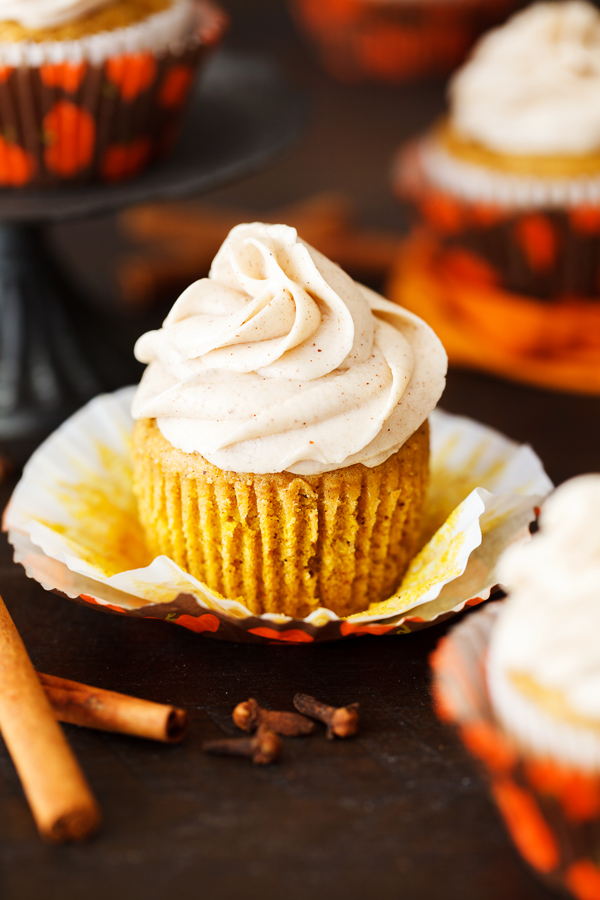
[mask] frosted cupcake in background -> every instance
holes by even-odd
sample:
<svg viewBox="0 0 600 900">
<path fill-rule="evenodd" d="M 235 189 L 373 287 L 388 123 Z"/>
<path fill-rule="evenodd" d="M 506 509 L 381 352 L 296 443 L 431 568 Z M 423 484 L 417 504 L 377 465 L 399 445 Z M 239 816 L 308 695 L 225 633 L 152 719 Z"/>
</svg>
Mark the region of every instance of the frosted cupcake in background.
<svg viewBox="0 0 600 900">
<path fill-rule="evenodd" d="M 487 670 L 490 695 L 495 714 L 504 729 L 526 754 L 536 758 L 546 757 L 561 765 L 570 766 L 600 777 L 600 642 L 596 626 L 600 614 L 600 475 L 586 475 L 565 483 L 545 502 L 540 519 L 540 531 L 530 543 L 507 551 L 499 564 L 500 578 L 509 589 L 509 598 L 501 611 L 491 639 Z"/>
<path fill-rule="evenodd" d="M 452 630 L 433 656 L 438 704 L 441 715 L 459 724 L 465 745 L 484 762 L 492 778 L 492 792 L 517 847 L 526 860 L 555 887 L 567 888 L 579 900 L 593 900 L 600 895 L 600 643 L 597 630 L 600 614 L 600 475 L 584 475 L 566 482 L 545 502 L 540 518 L 540 530 L 529 543 L 508 549 L 499 562 L 499 575 L 509 594 L 505 603 L 493 605 Z"/>
<path fill-rule="evenodd" d="M 324 67 L 337 79 L 351 82 L 366 79 L 394 83 L 435 75 L 445 75 L 460 63 L 479 34 L 501 20 L 518 5 L 514 0 L 341 0 L 293 0 L 291 5 L 294 16 L 300 26 L 317 44 Z"/>
<path fill-rule="evenodd" d="M 355 282 L 338 267 L 302 241 L 292 227 L 256 223 L 234 227 L 214 259 L 209 276 L 191 285 L 179 298 L 159 331 L 147 333 L 136 343 L 136 358 L 148 364 L 133 404 L 134 476 L 140 516 L 152 553 L 166 555 L 213 590 L 231 599 L 240 598 L 254 614 L 278 613 L 301 618 L 323 605 L 344 617 L 392 595 L 419 546 L 429 471 L 428 416 L 440 397 L 445 383 L 446 355 L 437 337 L 423 321 Z"/>
<path fill-rule="evenodd" d="M 422 139 L 400 154 L 394 184 L 399 195 L 412 203 L 416 214 L 415 233 L 395 272 L 393 294 L 398 301 L 423 314 L 441 335 L 453 361 L 482 366 L 541 384 L 600 393 L 600 371 L 596 363 L 600 349 L 600 41 L 600 11 L 581 0 L 560 3 L 538 3 L 514 15 L 509 22 L 481 38 L 470 59 L 451 81 L 449 116 Z"/>
<path fill-rule="evenodd" d="M 150 161 L 168 154 L 177 138 L 185 104 L 198 65 L 221 38 L 227 19 L 217 8 L 201 0 L 0 0 L 0 186 L 17 187 L 92 180 L 119 181 L 139 173 Z"/>
</svg>

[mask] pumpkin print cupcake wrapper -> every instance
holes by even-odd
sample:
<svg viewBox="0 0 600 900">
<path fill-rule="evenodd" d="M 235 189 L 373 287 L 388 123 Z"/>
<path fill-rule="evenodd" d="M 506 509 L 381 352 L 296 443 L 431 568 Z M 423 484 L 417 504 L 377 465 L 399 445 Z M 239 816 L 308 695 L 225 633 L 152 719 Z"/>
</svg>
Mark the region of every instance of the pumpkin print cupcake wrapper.
<svg viewBox="0 0 600 900">
<path fill-rule="evenodd" d="M 100 609 L 126 615 L 164 619 L 219 639 L 289 644 L 336 640 L 366 634 L 400 634 L 424 628 L 489 597 L 496 584 L 495 563 L 502 551 L 513 542 L 527 539 L 536 508 L 552 486 L 534 452 L 471 420 L 436 411 L 430 418 L 432 454 L 430 488 L 426 505 L 422 549 L 413 560 L 399 589 L 388 599 L 371 605 L 363 612 L 344 619 L 321 607 L 302 620 L 275 613 L 253 615 L 239 597 L 224 598 L 210 590 L 164 555 L 152 559 L 145 544 L 133 492 L 130 441 L 133 424 L 130 409 L 135 388 L 126 388 L 113 394 L 99 396 L 63 424 L 32 456 L 5 512 L 2 525 L 15 549 L 15 559 L 45 588 Z"/>
<path fill-rule="evenodd" d="M 339 80 L 353 82 L 366 79 L 394 83 L 399 83 L 428 75 L 445 75 L 460 63 L 479 34 L 503 19 L 517 4 L 512 0 L 427 0 L 423 3 L 412 0 L 291 0 L 292 12 L 301 29 L 309 35 L 318 47 L 323 64 L 327 71 Z"/>
<path fill-rule="evenodd" d="M 37 53 L 38 65 L 0 65 L 0 187 L 44 186 L 59 183 L 79 183 L 97 180 L 115 182 L 137 175 L 150 162 L 168 154 L 177 139 L 185 105 L 197 69 L 220 39 L 227 19 L 216 7 L 200 2 L 197 7 L 198 24 L 192 37 L 183 42 L 173 42 L 158 53 L 153 49 L 137 49 L 112 55 L 98 61 L 99 52 L 89 57 L 74 54 L 73 45 L 83 45 L 85 41 L 52 43 L 29 46 L 31 56 Z M 0 44 L 0 57 L 5 46 Z"/>
<path fill-rule="evenodd" d="M 505 734 L 493 715 L 485 683 L 485 658 L 490 637 L 501 604 L 494 603 L 479 611 L 456 627 L 440 642 L 431 659 L 434 675 L 434 700 L 439 717 L 457 727 L 462 742 L 489 775 L 491 793 L 517 850 L 532 869 L 552 888 L 570 892 L 577 900 L 597 900 L 600 896 L 600 776 L 544 758 L 524 755 Z"/>
<path fill-rule="evenodd" d="M 480 275 L 486 271 L 485 264 L 463 249 L 446 253 L 430 235 L 415 232 L 401 247 L 393 267 L 387 288 L 387 296 L 423 318 L 441 338 L 452 364 L 488 371 L 503 377 L 541 387 L 600 396 L 600 302 L 573 297 L 549 302 L 502 289 Z"/>
<path fill-rule="evenodd" d="M 428 161 L 425 152 L 430 144 L 424 143 L 402 150 L 396 165 L 394 187 L 400 199 L 408 199 L 414 209 L 416 227 L 424 229 L 440 247 L 440 265 L 453 271 L 458 277 L 485 287 L 497 288 L 543 301 L 578 300 L 600 303 L 600 173 L 596 178 L 580 179 L 571 178 L 563 183 L 549 179 L 513 178 L 523 189 L 521 196 L 511 196 L 509 192 L 486 191 L 478 181 L 477 167 L 470 166 L 472 181 L 470 190 L 461 190 L 460 186 L 445 178 L 437 156 Z M 566 185 L 578 183 L 577 189 L 567 192 Z M 469 173 L 464 171 L 465 186 Z"/>
<path fill-rule="evenodd" d="M 390 276 L 388 295 L 423 319 L 440 335 L 452 363 L 484 370 L 541 387 L 600 395 L 598 356 L 600 349 L 600 177 L 597 193 L 573 195 L 569 204 L 561 193 L 553 194 L 549 179 L 537 179 L 542 186 L 529 205 L 514 198 L 456 191 L 433 179 L 422 163 L 422 142 L 401 149 L 394 171 L 394 189 L 399 198 L 413 206 L 414 224 L 411 236 L 403 243 Z"/>
</svg>

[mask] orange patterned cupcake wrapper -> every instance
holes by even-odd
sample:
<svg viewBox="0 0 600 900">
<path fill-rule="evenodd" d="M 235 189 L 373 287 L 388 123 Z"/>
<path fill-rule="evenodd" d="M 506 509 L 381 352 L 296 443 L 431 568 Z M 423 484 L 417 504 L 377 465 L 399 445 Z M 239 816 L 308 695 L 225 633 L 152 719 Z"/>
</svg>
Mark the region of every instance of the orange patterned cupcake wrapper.
<svg viewBox="0 0 600 900">
<path fill-rule="evenodd" d="M 390 280 L 388 297 L 422 317 L 439 335 L 453 364 L 484 369 L 503 376 L 545 387 L 600 395 L 600 300 L 568 298 L 552 302 L 543 302 L 504 290 L 497 285 L 497 277 L 492 266 L 467 250 L 444 250 L 422 234 L 416 234 L 405 242 Z M 540 260 L 544 251 L 538 250 Z"/>
<path fill-rule="evenodd" d="M 600 774 L 585 772 L 550 759 L 524 756 L 502 730 L 493 716 L 485 683 L 484 667 L 488 641 L 501 604 L 491 604 L 452 630 L 440 643 L 431 658 L 437 710 L 442 709 L 442 720 L 457 726 L 462 742 L 489 774 L 491 792 L 511 837 L 521 856 L 552 887 L 566 889 L 578 900 L 600 900 L 600 828 Z"/>
<path fill-rule="evenodd" d="M 457 0 L 450 4 L 446 2 L 406 0 L 400 3 L 374 0 L 293 0 L 292 9 L 299 24 L 318 45 L 326 70 L 344 82 L 366 79 L 395 83 L 434 73 L 446 74 L 461 62 L 478 34 L 502 19 L 516 4 L 511 0 L 494 0 L 485 4 L 470 0 Z"/>
<path fill-rule="evenodd" d="M 173 48 L 156 56 L 153 52 L 122 53 L 97 64 L 90 61 L 47 63 L 37 67 L 0 67 L 0 187 L 21 187 L 27 185 L 51 185 L 58 182 L 119 181 L 136 175 L 150 162 L 167 154 L 177 137 L 187 99 L 197 70 L 220 39 L 227 24 L 227 17 L 211 4 L 199 4 L 204 14 L 198 30 L 181 48 Z"/>
<path fill-rule="evenodd" d="M 541 176 L 514 176 L 511 182 L 500 182 L 494 187 L 482 182 L 481 167 L 462 163 L 460 178 L 453 182 L 445 165 L 457 162 L 454 157 L 439 155 L 433 138 L 404 146 L 398 155 L 393 181 L 397 197 L 411 204 L 416 228 L 424 232 L 439 252 L 470 260 L 470 270 L 460 273 L 468 280 L 484 280 L 510 293 L 551 304 L 569 297 L 600 302 L 600 167 L 595 178 L 548 179 Z"/>
</svg>

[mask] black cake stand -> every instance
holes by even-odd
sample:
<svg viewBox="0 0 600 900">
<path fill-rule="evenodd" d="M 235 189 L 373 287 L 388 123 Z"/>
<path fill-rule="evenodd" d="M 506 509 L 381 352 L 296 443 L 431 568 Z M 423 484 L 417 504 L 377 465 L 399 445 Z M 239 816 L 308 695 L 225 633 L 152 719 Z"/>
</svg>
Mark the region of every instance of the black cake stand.
<svg viewBox="0 0 600 900">
<path fill-rule="evenodd" d="M 193 98 L 182 137 L 172 157 L 131 181 L 117 185 L 72 186 L 42 190 L 0 190 L 0 447 L 2 453 L 19 461 L 68 415 L 101 390 L 111 390 L 135 378 L 131 353 L 119 353 L 114 323 L 109 329 L 105 320 L 80 299 L 44 244 L 44 226 L 48 223 L 73 220 L 118 210 L 140 203 L 188 197 L 219 187 L 265 166 L 298 136 L 305 120 L 305 101 L 298 91 L 287 84 L 277 70 L 262 58 L 222 52 L 212 61 Z"/>
</svg>

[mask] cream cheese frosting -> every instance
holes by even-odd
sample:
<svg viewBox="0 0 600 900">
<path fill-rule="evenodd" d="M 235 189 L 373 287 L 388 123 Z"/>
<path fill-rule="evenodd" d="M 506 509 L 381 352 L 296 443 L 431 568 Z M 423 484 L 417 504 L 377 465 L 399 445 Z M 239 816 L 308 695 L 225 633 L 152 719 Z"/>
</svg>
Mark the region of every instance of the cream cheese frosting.
<svg viewBox="0 0 600 900">
<path fill-rule="evenodd" d="M 22 26 L 33 30 L 56 27 L 75 20 L 115 1 L 113 0 L 0 0 L 0 21 L 13 21 L 18 23 Z"/>
<path fill-rule="evenodd" d="M 383 462 L 413 434 L 437 403 L 444 387 L 447 358 L 439 339 L 422 320 L 357 283 L 332 262 L 298 238 L 295 228 L 257 223 L 235 226 L 215 257 L 208 277 L 195 282 L 180 296 L 160 329 L 143 335 L 136 344 L 135 357 L 148 364 L 132 405 L 134 418 L 155 418 L 164 438 L 184 452 L 197 452 L 221 469 L 259 474 L 287 471 L 299 474 L 316 474 L 357 463 L 372 467 Z"/>
<path fill-rule="evenodd" d="M 600 644 L 596 627 L 600 619 L 600 474 L 575 477 L 557 489 L 545 503 L 540 518 L 540 530 L 529 543 L 508 549 L 499 562 L 499 576 L 509 592 L 491 639 L 488 668 L 491 697 L 506 726 L 528 736 L 531 744 L 546 742 L 559 748 L 569 741 L 574 749 L 571 755 L 581 756 L 589 742 L 589 755 L 600 766 L 600 665 Z M 518 688 L 524 678 L 550 696 L 560 699 L 558 727 L 544 711 L 543 701 L 532 717 L 531 704 Z M 595 724 L 594 735 L 582 735 L 587 722 Z"/>
<path fill-rule="evenodd" d="M 600 150 L 600 11 L 583 0 L 537 3 L 516 14 L 504 25 L 487 33 L 476 46 L 469 60 L 452 79 L 450 87 L 451 123 L 457 133 L 497 152 L 528 155 L 578 155 Z"/>
</svg>

